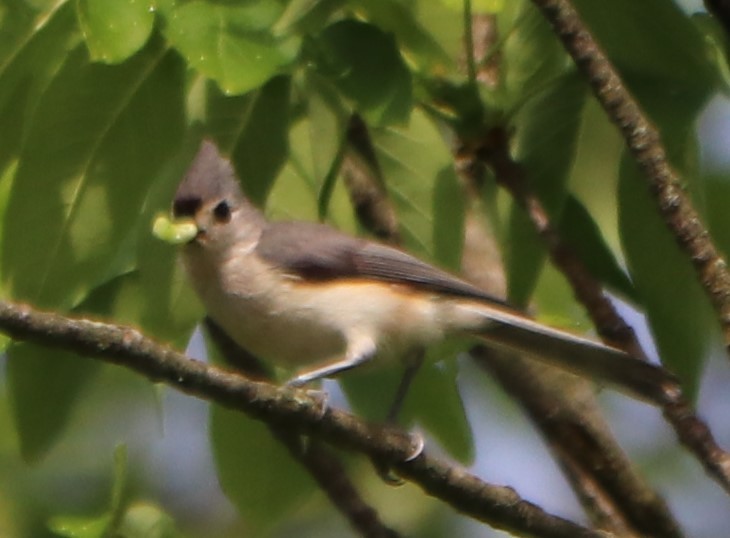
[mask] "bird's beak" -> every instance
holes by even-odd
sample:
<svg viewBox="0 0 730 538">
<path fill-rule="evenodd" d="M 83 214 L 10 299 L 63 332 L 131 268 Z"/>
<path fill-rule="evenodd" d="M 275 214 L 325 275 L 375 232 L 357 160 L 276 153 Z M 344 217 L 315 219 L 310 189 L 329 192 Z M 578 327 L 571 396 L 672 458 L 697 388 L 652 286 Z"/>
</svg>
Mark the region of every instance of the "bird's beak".
<svg viewBox="0 0 730 538">
<path fill-rule="evenodd" d="M 156 237 L 168 243 L 177 245 L 191 242 L 199 238 L 205 231 L 200 229 L 194 219 L 190 218 L 182 218 L 171 220 L 168 215 L 160 214 L 154 219 L 152 231 Z"/>
</svg>

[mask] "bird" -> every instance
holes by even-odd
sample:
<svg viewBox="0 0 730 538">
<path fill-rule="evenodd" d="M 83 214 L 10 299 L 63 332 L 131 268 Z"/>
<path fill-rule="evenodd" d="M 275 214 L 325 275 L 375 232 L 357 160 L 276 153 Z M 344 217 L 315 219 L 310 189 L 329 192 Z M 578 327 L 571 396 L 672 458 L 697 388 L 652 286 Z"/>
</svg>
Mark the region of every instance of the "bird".
<svg viewBox="0 0 730 538">
<path fill-rule="evenodd" d="M 271 221 L 246 197 L 231 161 L 210 139 L 204 139 L 178 186 L 172 202 L 172 224 L 187 227 L 181 246 L 184 268 L 209 317 L 238 345 L 257 357 L 297 372 L 287 384 L 298 387 L 360 367 L 399 362 L 415 372 L 425 349 L 450 336 L 461 337 L 537 359 L 614 386 L 640 399 L 657 399 L 673 376 L 662 367 L 640 360 L 615 347 L 540 323 L 521 311 L 463 279 L 395 247 L 348 234 L 321 223 L 298 221 Z"/>
</svg>

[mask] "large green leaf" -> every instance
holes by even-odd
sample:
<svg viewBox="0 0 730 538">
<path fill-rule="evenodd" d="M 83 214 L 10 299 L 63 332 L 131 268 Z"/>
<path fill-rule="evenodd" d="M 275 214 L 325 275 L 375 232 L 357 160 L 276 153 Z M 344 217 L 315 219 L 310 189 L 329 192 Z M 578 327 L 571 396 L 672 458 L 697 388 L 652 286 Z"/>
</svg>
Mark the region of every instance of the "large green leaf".
<svg viewBox="0 0 730 538">
<path fill-rule="evenodd" d="M 721 352 L 719 329 L 708 299 L 698 281 L 688 256 L 681 250 L 658 214 L 655 201 L 650 198 L 646 181 L 629 157 L 625 155 L 620 171 L 619 190 L 621 239 L 635 286 L 644 306 L 662 360 L 678 374 L 688 394 L 695 395 L 704 360 L 712 352 Z M 657 84 L 636 85 L 635 91 L 654 121 L 661 127 L 664 143 L 673 164 L 682 174 L 695 206 L 702 214 L 704 209 L 704 185 L 699 181 L 696 133 L 692 129 L 694 119 L 699 111 L 699 102 L 684 95 L 665 91 Z"/>
<path fill-rule="evenodd" d="M 436 126 L 421 111 L 413 111 L 409 125 L 404 127 L 396 126 L 372 130 L 373 142 L 389 195 L 397 212 L 405 247 L 423 258 L 433 259 L 437 252 L 445 257 L 435 259 L 436 263 L 453 270 L 459 267 L 464 225 L 464 203 L 453 167 L 451 153 Z M 441 198 L 445 194 L 450 198 Z"/>
<path fill-rule="evenodd" d="M 657 213 L 654 201 L 650 197 L 643 179 L 633 163 L 628 158 L 622 166 L 619 191 L 621 208 L 620 219 L 621 238 L 625 249 L 632 277 L 646 311 L 649 323 L 662 361 L 679 376 L 686 391 L 691 395 L 695 394 L 704 361 L 711 352 L 721 353 L 722 348 L 716 319 L 689 261 L 680 250 Z"/>
<path fill-rule="evenodd" d="M 183 346 L 194 319 L 189 308 L 178 303 L 181 286 L 175 283 L 174 254 L 149 235 L 152 211 L 160 209 L 149 187 L 180 141 L 183 123 L 182 62 L 154 45 L 126 64 L 113 68 L 89 64 L 83 48 L 74 50 L 42 100 L 11 190 L 2 237 L 3 278 L 11 297 L 62 310 L 74 307 L 77 313 L 111 315 L 121 322 L 130 322 Z M 63 430 L 79 396 L 98 369 L 98 363 L 79 359 L 69 354 L 22 343 L 9 350 L 9 380 L 23 453 L 29 459 L 38 458 L 49 448 Z M 57 130 L 73 132 L 72 136 L 56 137 Z"/>
<path fill-rule="evenodd" d="M 289 134 L 289 143 L 290 149 L 289 160 L 277 178 L 266 205 L 267 213 L 275 219 L 317 220 L 320 212 L 318 200 L 327 179 L 326 162 L 333 163 L 337 155 L 339 142 L 334 124 L 338 120 L 326 110 L 319 110 L 320 105 L 326 107 L 325 103 L 320 103 L 310 110 L 310 114 L 293 124 Z M 345 186 L 342 182 L 334 181 L 327 205 L 326 221 L 339 229 L 351 232 L 356 229 L 354 215 Z M 319 132 L 323 128 L 327 132 Z"/>
<path fill-rule="evenodd" d="M 400 54 L 393 36 L 373 25 L 349 19 L 337 22 L 326 28 L 317 38 L 312 40 L 310 49 L 319 71 L 331 79 L 341 92 L 354 102 L 355 108 L 373 125 L 384 125 L 406 122 L 412 107 L 412 87 L 411 76 Z"/>
<path fill-rule="evenodd" d="M 0 168 L 4 168 L 8 161 L 17 157 L 29 127 L 39 99 L 46 86 L 66 57 L 68 49 L 80 40 L 71 3 L 58 2 L 46 10 L 37 12 L 24 2 L 10 2 L 5 5 L 0 17 L 0 122 L 3 134 L 3 143 L 0 147 Z"/>
<path fill-rule="evenodd" d="M 271 28 L 283 12 L 282 3 L 275 0 L 246 1 L 233 3 L 194 0 L 189 2 L 172 2 L 161 7 L 161 11 L 166 20 L 165 34 L 171 43 L 180 51 L 190 64 L 206 76 L 216 81 L 226 94 L 243 94 L 259 86 L 276 74 L 283 71 L 294 59 L 298 51 L 298 39 L 290 37 L 276 37 L 271 32 Z"/>
<path fill-rule="evenodd" d="M 153 4 L 150 0 L 76 0 L 77 16 L 92 60 L 113 64 L 123 61 L 142 48 L 152 32 L 155 18 Z"/>
<path fill-rule="evenodd" d="M 418 19 L 419 13 L 425 9 L 433 9 L 433 6 L 423 6 L 423 2 L 407 4 L 398 0 L 349 0 L 349 4 L 362 16 L 383 30 L 394 34 L 398 40 L 398 44 L 406 55 L 416 63 L 417 69 L 431 71 L 448 67 L 453 67 L 453 60 L 437 42 L 432 34 L 424 29 Z M 427 4 L 435 4 L 435 1 Z"/>
<path fill-rule="evenodd" d="M 263 205 L 276 177 L 287 158 L 289 146 L 288 141 L 288 132 L 291 119 L 290 102 L 290 77 L 280 76 L 272 79 L 262 87 L 252 91 L 244 96 L 234 97 L 225 97 L 214 87 L 208 87 L 207 104 L 207 127 L 219 143 L 221 148 L 231 154 L 237 172 L 242 180 L 242 186 L 249 197 L 258 205 Z"/>
<path fill-rule="evenodd" d="M 26 461 L 35 462 L 45 455 L 48 450 L 63 432 L 83 391 L 100 370 L 102 363 L 81 358 L 70 352 L 43 347 L 32 343 L 20 343 L 9 346 L 7 369 L 9 394 L 12 412 L 20 443 L 21 454 Z M 120 277 L 98 289 L 83 303 L 79 306 L 78 313 L 110 313 L 124 277 Z"/>
<path fill-rule="evenodd" d="M 514 120 L 515 138 L 515 158 L 523 170 L 524 178 L 516 178 L 517 181 L 524 181 L 532 193 L 537 196 L 556 227 L 560 221 L 563 207 L 568 193 L 567 186 L 575 154 L 586 90 L 582 81 L 576 75 L 564 75 L 545 87 L 524 103 Z M 546 253 L 534 230 L 534 225 L 526 216 L 523 209 L 514 204 L 505 247 L 509 298 L 516 305 L 527 304 L 539 276 Z"/>
<path fill-rule="evenodd" d="M 236 412 L 213 405 L 211 409 L 210 430 L 214 458 L 219 481 L 224 492 L 251 527 L 259 532 L 281 521 L 316 491 L 316 485 L 300 464 L 294 461 L 282 443 L 275 439 L 265 425 Z"/>
<path fill-rule="evenodd" d="M 8 204 L 3 230 L 2 274 L 6 291 L 15 299 L 28 300 L 39 306 L 68 308 L 78 303 L 90 289 L 129 268 L 134 255 L 133 244 L 127 239 L 137 223 L 148 185 L 180 140 L 183 129 L 182 65 L 175 57 L 166 53 L 159 43 L 154 43 L 129 61 L 114 68 L 89 63 L 85 50 L 79 47 L 72 52 L 42 98 L 23 151 Z"/>
<path fill-rule="evenodd" d="M 513 136 L 513 154 L 522 171 L 522 178 L 503 178 L 507 181 L 524 182 L 530 193 L 536 195 L 554 223 L 559 222 L 567 191 L 569 173 L 574 159 L 586 91 L 584 82 L 573 73 L 567 56 L 551 29 L 539 12 L 529 1 L 507 3 L 496 18 L 504 41 L 500 46 L 502 73 L 499 86 L 492 96 L 496 105 L 506 113 Z M 514 305 L 525 305 L 529 302 L 543 267 L 547 253 L 524 209 L 515 203 L 511 206 L 503 246 L 509 298 Z"/>
<path fill-rule="evenodd" d="M 501 107 L 511 112 L 529 102 L 532 96 L 554 84 L 556 78 L 564 74 L 572 68 L 572 64 L 549 25 L 533 4 L 525 0 L 519 0 L 508 3 L 497 17 L 498 26 L 504 42 L 500 44 L 501 74 L 499 85 L 502 97 Z"/>
<path fill-rule="evenodd" d="M 591 0 L 576 0 L 575 5 L 597 39 L 629 84 L 646 79 L 662 79 L 665 92 L 693 85 L 701 94 L 712 90 L 718 79 L 710 57 L 708 44 L 698 28 L 676 3 L 663 0 L 617 0 L 610 2 L 598 2 Z"/>
<path fill-rule="evenodd" d="M 571 249 L 577 254 L 591 274 L 613 291 L 619 293 L 625 298 L 638 303 L 638 297 L 631 281 L 627 274 L 619 265 L 611 250 L 606 243 L 599 227 L 585 207 L 575 197 L 571 196 L 566 200 L 559 226 L 560 235 L 564 238 Z"/>
<path fill-rule="evenodd" d="M 69 352 L 54 350 L 28 343 L 9 346 L 7 353 L 7 380 L 12 412 L 20 444 L 20 449 L 24 460 L 31 463 L 37 462 L 43 457 L 66 428 L 70 417 L 80 396 L 102 366 L 99 362 L 82 359 Z"/>
</svg>

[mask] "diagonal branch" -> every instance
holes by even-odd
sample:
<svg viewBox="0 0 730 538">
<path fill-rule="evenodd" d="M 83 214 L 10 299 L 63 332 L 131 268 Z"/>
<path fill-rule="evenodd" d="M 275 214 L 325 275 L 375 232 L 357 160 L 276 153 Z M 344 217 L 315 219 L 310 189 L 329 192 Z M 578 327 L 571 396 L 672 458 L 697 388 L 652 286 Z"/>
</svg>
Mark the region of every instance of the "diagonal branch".
<svg viewBox="0 0 730 538">
<path fill-rule="evenodd" d="M 470 353 L 476 364 L 491 374 L 509 395 L 520 404 L 544 439 L 594 525 L 622 536 L 682 537 L 682 531 L 663 499 L 635 470 L 633 465 L 614 438 L 595 400 L 594 384 L 551 367 L 510 354 L 476 346 Z M 457 158 L 462 175 L 469 184 L 480 184 L 484 168 L 475 156 L 461 153 Z M 466 249 L 475 250 L 492 241 L 486 230 L 480 230 L 480 237 L 467 237 Z M 483 269 L 472 262 L 468 273 L 473 281 L 481 282 Z M 495 244 L 488 250 L 497 250 Z"/>
<path fill-rule="evenodd" d="M 534 4 L 540 9 L 591 86 L 598 100 L 607 113 L 612 122 L 618 126 L 635 161 L 647 180 L 661 215 L 680 246 L 689 257 L 723 327 L 726 345 L 730 347 L 730 273 L 724 260 L 714 245 L 707 231 L 684 190 L 677 173 L 670 165 L 658 130 L 647 118 L 590 32 L 569 0 L 533 0 Z"/>
<path fill-rule="evenodd" d="M 413 457 L 419 442 L 405 431 L 391 426 L 370 424 L 346 412 L 325 406 L 306 391 L 286 388 L 250 380 L 219 368 L 194 360 L 154 341 L 133 328 L 37 311 L 28 306 L 0 301 L 0 331 L 17 340 L 29 340 L 45 346 L 70 350 L 82 356 L 92 357 L 131 369 L 157 382 L 163 382 L 186 393 L 245 413 L 268 424 L 286 426 L 340 446 L 365 453 L 417 484 L 427 493 L 442 500 L 464 514 L 520 536 L 605 538 L 605 533 L 594 531 L 546 512 L 539 507 L 521 498 L 511 488 L 488 484 L 460 467 L 431 455 L 424 451 Z"/>
<path fill-rule="evenodd" d="M 479 157 L 493 169 L 498 182 L 510 191 L 516 202 L 523 207 L 545 245 L 555 266 L 564 274 L 571 286 L 576 297 L 585 307 L 600 335 L 609 342 L 637 358 L 646 359 L 646 355 L 640 345 L 633 330 L 618 313 L 609 299 L 605 296 L 599 283 L 590 273 L 582 261 L 564 241 L 556 229 L 539 199 L 529 190 L 522 168 L 510 157 L 508 134 L 502 129 L 493 129 L 485 139 L 478 151 Z M 709 428 L 696 414 L 692 406 L 683 395 L 679 383 L 673 382 L 665 392 L 666 398 L 659 402 L 666 420 L 671 424 L 680 440 L 702 464 L 706 470 L 726 491 L 730 493 L 730 455 L 719 447 Z"/>
</svg>

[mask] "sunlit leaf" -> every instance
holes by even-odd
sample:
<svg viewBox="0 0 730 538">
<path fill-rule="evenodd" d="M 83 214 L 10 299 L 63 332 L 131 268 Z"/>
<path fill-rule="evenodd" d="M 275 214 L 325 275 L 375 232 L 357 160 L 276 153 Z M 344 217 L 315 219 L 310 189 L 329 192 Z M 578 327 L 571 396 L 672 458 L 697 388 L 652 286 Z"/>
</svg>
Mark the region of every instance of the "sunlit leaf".
<svg viewBox="0 0 730 538">
<path fill-rule="evenodd" d="M 118 63 L 124 60 L 142 48 L 152 32 L 155 17 L 151 0 L 76 0 L 77 15 L 92 60 L 102 61 L 106 63 Z"/>
<path fill-rule="evenodd" d="M 372 130 L 373 142 L 389 195 L 396 209 L 405 246 L 422 257 L 433 260 L 436 253 L 436 239 L 443 250 L 445 243 L 451 243 L 453 248 L 441 252 L 449 257 L 435 261 L 452 269 L 457 269 L 463 240 L 463 201 L 457 189 L 451 153 L 436 127 L 422 112 L 415 111 L 407 127 L 390 127 Z M 438 239 L 434 236 L 436 214 L 439 219 Z M 451 199 L 439 198 L 438 194 L 451 194 Z"/>
<path fill-rule="evenodd" d="M 294 38 L 275 38 L 269 30 L 282 14 L 282 4 L 274 0 L 261 0 L 256 2 L 226 3 L 196 0 L 179 4 L 173 3 L 170 8 L 162 10 L 167 22 L 165 33 L 172 45 L 179 49 L 189 63 L 206 76 L 216 81 L 226 94 L 242 94 L 261 85 L 292 62 L 298 51 L 298 40 Z"/>
<path fill-rule="evenodd" d="M 316 221 L 319 215 L 318 199 L 327 176 L 320 176 L 315 172 L 324 160 L 318 153 L 319 142 L 315 134 L 315 123 L 323 118 L 312 119 L 306 116 L 291 127 L 289 145 L 291 149 L 287 163 L 277 178 L 266 206 L 267 212 L 274 220 L 290 219 Z M 356 228 L 353 210 L 344 183 L 336 180 L 327 205 L 327 222 L 342 230 L 353 232 Z M 334 145 L 337 141 L 333 136 L 329 141 L 325 140 L 323 149 L 329 157 L 323 157 L 333 159 L 337 156 L 331 152 L 339 149 Z"/>
<path fill-rule="evenodd" d="M 130 61 L 114 68 L 89 63 L 84 49 L 78 48 L 71 53 L 41 100 L 20 161 L 5 215 L 2 260 L 4 285 L 12 298 L 30 301 L 39 306 L 68 308 L 76 304 L 95 286 L 129 269 L 134 254 L 132 242 L 127 241 L 136 226 L 148 186 L 179 141 L 183 122 L 182 67 L 175 56 L 166 54 L 160 43 L 154 43 Z"/>
</svg>

